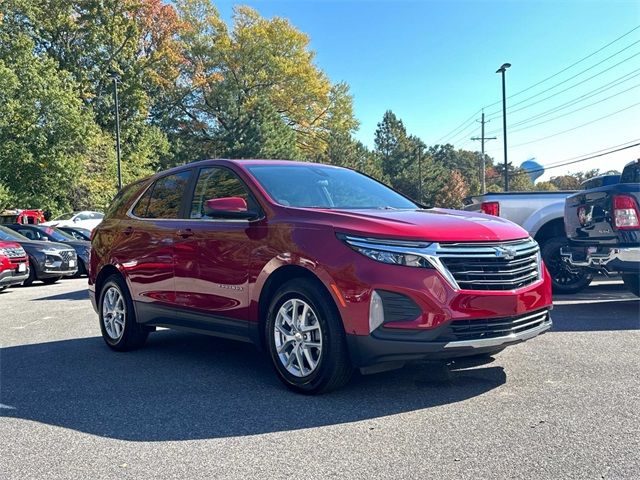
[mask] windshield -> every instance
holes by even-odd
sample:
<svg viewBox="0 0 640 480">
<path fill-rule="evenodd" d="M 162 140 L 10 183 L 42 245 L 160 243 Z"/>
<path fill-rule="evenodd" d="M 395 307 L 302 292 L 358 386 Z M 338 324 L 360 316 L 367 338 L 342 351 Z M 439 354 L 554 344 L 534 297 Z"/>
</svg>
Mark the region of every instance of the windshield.
<svg viewBox="0 0 640 480">
<path fill-rule="evenodd" d="M 305 165 L 255 165 L 247 167 L 273 200 L 282 205 L 296 207 L 339 209 L 412 209 L 419 208 L 416 204 L 382 184 L 366 176 L 352 170 L 309 163 Z"/>
<path fill-rule="evenodd" d="M 54 221 L 71 220 L 74 215 L 74 213 L 66 213 L 55 218 Z"/>
<path fill-rule="evenodd" d="M 0 240 L 7 241 L 28 241 L 29 239 L 14 231 L 6 227 L 0 225 Z"/>
</svg>

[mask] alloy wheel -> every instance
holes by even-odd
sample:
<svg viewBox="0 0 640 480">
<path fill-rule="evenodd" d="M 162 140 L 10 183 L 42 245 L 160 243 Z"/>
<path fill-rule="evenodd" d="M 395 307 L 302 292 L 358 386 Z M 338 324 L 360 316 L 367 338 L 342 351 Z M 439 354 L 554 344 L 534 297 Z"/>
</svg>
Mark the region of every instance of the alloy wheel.
<svg viewBox="0 0 640 480">
<path fill-rule="evenodd" d="M 320 323 L 316 314 L 311 306 L 301 299 L 295 298 L 286 301 L 278 310 L 274 324 L 274 340 L 278 358 L 288 373 L 296 377 L 306 377 L 313 373 L 319 366 L 322 354 L 322 331 Z"/>
<path fill-rule="evenodd" d="M 112 285 L 108 288 L 103 297 L 102 306 L 102 317 L 104 326 L 107 334 L 112 340 L 117 341 L 122 337 L 125 325 L 126 309 L 124 298 L 121 292 L 117 287 Z"/>
</svg>

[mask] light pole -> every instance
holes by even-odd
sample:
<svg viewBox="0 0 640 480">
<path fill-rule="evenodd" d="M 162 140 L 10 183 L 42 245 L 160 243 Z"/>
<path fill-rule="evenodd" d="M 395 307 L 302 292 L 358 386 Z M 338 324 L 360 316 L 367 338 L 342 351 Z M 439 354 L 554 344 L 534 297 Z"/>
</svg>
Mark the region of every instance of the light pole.
<svg viewBox="0 0 640 480">
<path fill-rule="evenodd" d="M 117 165 L 118 187 L 119 192 L 122 188 L 121 156 L 120 139 L 119 105 L 118 98 L 118 90 L 117 85 L 118 81 L 115 73 L 112 77 L 113 83 L 113 90 L 115 106 L 116 135 L 116 147 Z"/>
<path fill-rule="evenodd" d="M 506 105 L 505 73 L 507 68 L 511 67 L 511 63 L 504 63 L 495 73 L 501 73 L 502 81 L 502 92 L 503 114 L 503 137 L 504 159 L 504 187 L 506 193 L 509 189 L 508 172 L 507 149 Z"/>
</svg>

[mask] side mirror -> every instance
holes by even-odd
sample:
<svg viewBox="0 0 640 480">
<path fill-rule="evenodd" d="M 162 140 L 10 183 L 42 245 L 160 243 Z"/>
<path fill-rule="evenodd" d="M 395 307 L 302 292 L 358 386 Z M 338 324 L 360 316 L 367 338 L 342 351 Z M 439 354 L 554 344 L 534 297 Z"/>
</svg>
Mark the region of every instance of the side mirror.
<svg viewBox="0 0 640 480">
<path fill-rule="evenodd" d="M 79 217 L 74 217 L 73 220 L 74 223 L 76 223 L 80 221 Z"/>
<path fill-rule="evenodd" d="M 244 198 L 240 197 L 224 197 L 220 198 L 205 200 L 204 205 L 204 214 L 209 217 L 216 218 L 243 219 L 251 219 L 257 216 L 256 212 L 248 210 L 248 206 Z"/>
</svg>

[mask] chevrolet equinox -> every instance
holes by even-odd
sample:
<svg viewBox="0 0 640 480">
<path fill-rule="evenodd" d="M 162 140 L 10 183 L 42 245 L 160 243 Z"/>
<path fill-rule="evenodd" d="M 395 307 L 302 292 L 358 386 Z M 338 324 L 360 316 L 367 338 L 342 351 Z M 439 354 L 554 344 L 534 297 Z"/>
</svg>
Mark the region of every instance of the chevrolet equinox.
<svg viewBox="0 0 640 480">
<path fill-rule="evenodd" d="M 149 333 L 161 326 L 252 342 L 267 351 L 279 378 L 292 390 L 317 394 L 343 386 L 356 368 L 366 373 L 399 367 L 408 361 L 491 355 L 550 329 L 551 284 L 537 245 L 522 228 L 499 217 L 460 211 L 423 207 L 369 177 L 352 170 L 313 163 L 267 160 L 208 160 L 174 168 L 128 186 L 119 193 L 93 235 L 89 279 L 91 297 L 105 342 L 114 350 L 129 350 L 143 346 Z"/>
</svg>

